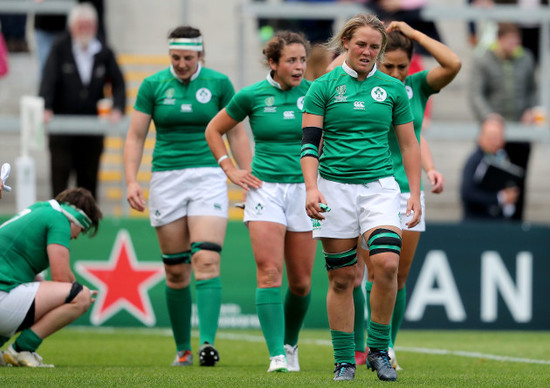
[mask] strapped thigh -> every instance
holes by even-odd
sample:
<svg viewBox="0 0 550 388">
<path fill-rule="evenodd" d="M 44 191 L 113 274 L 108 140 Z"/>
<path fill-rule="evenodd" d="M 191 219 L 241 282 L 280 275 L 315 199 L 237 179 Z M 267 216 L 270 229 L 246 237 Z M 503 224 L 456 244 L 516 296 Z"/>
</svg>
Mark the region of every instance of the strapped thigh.
<svg viewBox="0 0 550 388">
<path fill-rule="evenodd" d="M 350 249 L 344 252 L 336 253 L 330 253 L 323 251 L 325 258 L 325 266 L 328 271 L 349 266 L 356 264 L 357 260 L 356 249 L 356 245 Z"/>
<path fill-rule="evenodd" d="M 371 256 L 376 254 L 389 252 L 394 253 L 398 255 L 400 254 L 402 241 L 401 236 L 397 233 L 395 231 L 383 228 L 376 228 L 371 234 L 367 242 L 369 250 L 369 255 Z"/>
</svg>

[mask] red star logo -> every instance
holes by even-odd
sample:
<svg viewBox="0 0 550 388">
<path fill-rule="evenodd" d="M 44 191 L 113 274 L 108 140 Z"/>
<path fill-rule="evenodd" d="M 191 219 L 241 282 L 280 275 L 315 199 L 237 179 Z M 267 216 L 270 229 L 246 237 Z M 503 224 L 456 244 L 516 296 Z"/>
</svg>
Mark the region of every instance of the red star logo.
<svg viewBox="0 0 550 388">
<path fill-rule="evenodd" d="M 154 262 L 148 262 L 138 263 L 129 233 L 125 230 L 120 230 L 118 234 L 108 262 L 100 261 L 82 261 L 75 264 L 75 268 L 84 278 L 97 287 L 99 292 L 91 313 L 91 322 L 95 325 L 101 324 L 124 308 L 147 326 L 153 326 L 156 321 L 148 293 L 149 289 L 160 281 L 164 276 L 164 269 L 162 264 Z"/>
</svg>

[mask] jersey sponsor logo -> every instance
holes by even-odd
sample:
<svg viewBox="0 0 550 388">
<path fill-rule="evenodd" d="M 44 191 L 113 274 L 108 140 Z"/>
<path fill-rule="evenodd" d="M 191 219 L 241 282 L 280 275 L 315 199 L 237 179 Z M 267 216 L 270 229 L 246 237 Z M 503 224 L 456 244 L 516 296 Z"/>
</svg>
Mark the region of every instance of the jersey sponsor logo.
<svg viewBox="0 0 550 388">
<path fill-rule="evenodd" d="M 405 86 L 407 94 L 409 99 L 412 99 L 414 94 L 413 89 L 412 90 L 411 86 L 407 85 Z"/>
<path fill-rule="evenodd" d="M 335 98 L 335 102 L 345 102 L 347 101 L 347 97 L 345 96 L 346 90 L 346 85 L 340 85 L 336 87 L 336 91 L 338 94 Z"/>
<path fill-rule="evenodd" d="M 297 102 L 297 106 L 300 110 L 301 111 L 302 111 L 304 103 L 305 96 L 300 96 L 302 97 L 298 98 Z"/>
<path fill-rule="evenodd" d="M 192 109 L 192 104 L 182 104 L 181 107 L 181 112 L 190 112 L 194 111 Z"/>
<path fill-rule="evenodd" d="M 212 94 L 210 90 L 206 88 L 200 88 L 196 93 L 196 98 L 199 102 L 204 104 L 209 102 L 211 100 L 212 96 Z"/>
<path fill-rule="evenodd" d="M 295 119 L 295 112 L 293 111 L 284 111 L 283 114 L 284 119 Z"/>
<path fill-rule="evenodd" d="M 175 94 L 175 90 L 174 88 L 170 88 L 166 90 L 165 94 L 165 98 L 163 102 L 164 105 L 175 105 L 175 98 L 173 98 Z"/>
<path fill-rule="evenodd" d="M 379 102 L 381 102 L 385 101 L 387 97 L 387 93 L 383 88 L 379 87 L 374 87 L 371 91 L 371 97 L 375 100 Z"/>
<path fill-rule="evenodd" d="M 354 104 L 354 110 L 365 110 L 365 102 L 363 101 L 355 101 Z"/>
<path fill-rule="evenodd" d="M 276 112 L 277 108 L 278 107 L 273 106 L 275 101 L 275 98 L 272 96 L 268 96 L 270 97 L 265 98 L 264 102 L 266 105 L 264 108 L 264 112 L 272 113 Z"/>
</svg>

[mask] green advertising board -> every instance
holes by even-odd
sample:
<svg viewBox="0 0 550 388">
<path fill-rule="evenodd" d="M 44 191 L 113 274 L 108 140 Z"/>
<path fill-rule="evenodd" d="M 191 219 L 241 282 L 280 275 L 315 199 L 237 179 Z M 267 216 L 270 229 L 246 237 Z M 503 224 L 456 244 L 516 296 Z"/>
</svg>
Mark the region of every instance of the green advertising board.
<svg viewBox="0 0 550 388">
<path fill-rule="evenodd" d="M 148 220 L 138 219 L 104 219 L 101 224 L 99 233 L 93 238 L 82 237 L 71 243 L 71 263 L 78 280 L 90 287 L 99 291 L 97 300 L 89 311 L 74 323 L 79 325 L 124 326 L 152 326 L 169 327 L 169 320 L 165 302 L 164 271 L 155 231 L 149 224 Z M 256 269 L 251 249 L 248 233 L 242 222 L 230 221 L 222 253 L 221 268 L 221 277 L 223 290 L 222 309 L 220 319 L 220 328 L 260 328 L 255 307 Z M 328 282 L 323 260 L 318 249 L 314 272 L 311 307 L 305 322 L 305 327 L 327 327 L 326 306 L 326 294 Z M 196 309 L 193 305 L 193 326 L 197 326 Z M 192 293 L 194 293 L 194 282 L 192 282 Z M 286 282 L 282 289 L 286 290 Z"/>
</svg>

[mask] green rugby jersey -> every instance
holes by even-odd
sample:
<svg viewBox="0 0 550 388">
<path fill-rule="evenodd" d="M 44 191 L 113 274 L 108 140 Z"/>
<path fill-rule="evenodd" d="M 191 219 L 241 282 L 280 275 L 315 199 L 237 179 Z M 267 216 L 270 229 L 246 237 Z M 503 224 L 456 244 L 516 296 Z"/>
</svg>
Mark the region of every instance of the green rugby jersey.
<svg viewBox="0 0 550 388">
<path fill-rule="evenodd" d="M 425 110 L 429 97 L 433 94 L 438 93 L 431 88 L 427 82 L 428 69 L 409 76 L 405 80 L 405 85 L 414 119 L 413 120 L 415 135 L 419 144 Z M 399 185 L 402 192 L 410 192 L 408 181 L 403 164 L 402 157 L 396 135 L 394 131 L 390 131 L 389 136 L 389 141 L 393 164 L 395 178 Z"/>
<path fill-rule="evenodd" d="M 208 123 L 229 101 L 234 94 L 234 89 L 228 77 L 216 71 L 203 67 L 199 65 L 198 71 L 191 78 L 189 84 L 182 83 L 169 67 L 145 79 L 139 89 L 135 104 L 135 109 L 152 116 L 156 129 L 156 139 L 152 162 L 152 171 L 162 171 L 189 168 L 218 166 L 206 142 L 204 133 Z"/>
<path fill-rule="evenodd" d="M 255 152 L 252 164 L 252 173 L 263 181 L 282 183 L 299 183 L 303 182 L 300 164 L 300 154 L 302 134 L 301 124 L 303 101 L 311 82 L 304 79 L 300 85 L 289 90 L 282 90 L 279 84 L 268 75 L 266 79 L 240 90 L 232 99 L 226 108 L 228 114 L 236 121 L 241 121 L 248 116 L 255 143 Z"/>
<path fill-rule="evenodd" d="M 319 172 L 322 177 L 328 180 L 344 183 L 362 184 L 393 175 L 393 170 L 388 141 L 388 132 L 393 131 L 393 126 L 407 123 L 413 120 L 406 91 L 402 82 L 379 71 L 375 67 L 364 81 L 359 81 L 354 71 L 346 63 L 314 81 L 305 98 L 303 112 L 324 116 L 323 131 L 323 149 L 320 158 Z"/>
<path fill-rule="evenodd" d="M 71 234 L 69 220 L 61 211 L 54 209 L 49 202 L 37 202 L 24 210 L 0 226 L 0 276 L 0 291 L 8 292 L 12 289 L 23 283 L 33 282 L 36 275 L 49 267 L 49 262 L 47 252 L 47 246 L 51 244 L 58 244 L 68 248 Z"/>
</svg>

